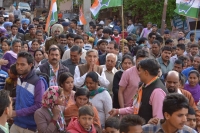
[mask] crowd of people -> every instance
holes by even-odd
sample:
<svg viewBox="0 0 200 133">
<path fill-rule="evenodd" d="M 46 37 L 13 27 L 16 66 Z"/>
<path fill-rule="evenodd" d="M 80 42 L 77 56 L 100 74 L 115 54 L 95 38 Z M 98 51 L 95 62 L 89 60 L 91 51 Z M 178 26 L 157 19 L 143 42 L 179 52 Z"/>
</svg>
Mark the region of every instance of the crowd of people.
<svg viewBox="0 0 200 133">
<path fill-rule="evenodd" d="M 38 18 L 18 18 L 11 13 L 6 17 L 0 14 L 0 34 L 1 40 L 0 63 L 1 67 L 0 72 L 0 133 L 88 133 L 183 133 L 193 133 L 200 132 L 200 113 L 199 109 L 200 105 L 199 98 L 200 100 L 200 56 L 199 52 L 200 40 L 195 40 L 195 33 L 190 33 L 190 39 L 186 39 L 184 31 L 176 29 L 173 25 L 171 32 L 166 26 L 163 36 L 160 34 L 157 25 L 149 22 L 139 35 L 139 31 L 133 34 L 134 26 L 132 19 L 128 20 L 127 28 L 122 28 L 121 23 L 116 17 L 107 19 L 107 23 L 102 20 L 98 22 L 90 22 L 89 32 L 83 32 L 83 25 L 78 25 L 77 20 L 59 20 L 56 24 L 52 25 L 49 34 L 45 30 L 45 16 L 47 12 L 43 11 L 40 19 Z"/>
</svg>

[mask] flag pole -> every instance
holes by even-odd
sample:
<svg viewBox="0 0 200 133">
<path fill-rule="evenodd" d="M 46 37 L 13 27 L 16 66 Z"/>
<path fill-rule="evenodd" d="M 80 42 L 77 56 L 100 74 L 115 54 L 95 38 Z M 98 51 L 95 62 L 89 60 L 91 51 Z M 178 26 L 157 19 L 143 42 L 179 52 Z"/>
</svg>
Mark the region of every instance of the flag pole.
<svg viewBox="0 0 200 133">
<path fill-rule="evenodd" d="M 124 39 L 124 31 L 125 33 L 124 28 L 124 17 L 123 4 L 123 0 L 122 0 L 122 4 L 121 8 L 122 12 L 122 39 Z M 124 41 L 122 41 L 122 54 L 124 54 Z"/>
</svg>

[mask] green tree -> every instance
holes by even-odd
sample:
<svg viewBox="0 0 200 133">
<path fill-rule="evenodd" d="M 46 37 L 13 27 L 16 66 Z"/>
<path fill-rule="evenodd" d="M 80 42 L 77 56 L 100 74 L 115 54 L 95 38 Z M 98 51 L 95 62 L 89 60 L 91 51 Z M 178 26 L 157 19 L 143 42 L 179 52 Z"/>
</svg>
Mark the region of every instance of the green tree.
<svg viewBox="0 0 200 133">
<path fill-rule="evenodd" d="M 124 0 L 124 12 L 131 12 L 131 15 L 138 19 L 138 20 L 144 24 L 151 22 L 157 24 L 160 28 L 161 23 L 163 8 L 164 4 L 164 0 Z M 169 27 L 170 23 L 170 19 L 172 19 L 175 14 L 174 10 L 176 7 L 176 1 L 174 0 L 168 0 L 168 3 L 166 17 L 166 22 L 168 25 Z"/>
</svg>

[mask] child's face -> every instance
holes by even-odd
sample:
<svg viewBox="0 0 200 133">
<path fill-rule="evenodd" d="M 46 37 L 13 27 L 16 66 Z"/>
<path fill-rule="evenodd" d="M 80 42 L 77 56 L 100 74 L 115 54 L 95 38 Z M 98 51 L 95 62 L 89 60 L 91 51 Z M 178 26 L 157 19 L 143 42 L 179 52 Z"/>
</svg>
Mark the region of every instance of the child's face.
<svg viewBox="0 0 200 133">
<path fill-rule="evenodd" d="M 99 50 L 104 51 L 106 51 L 106 48 L 108 44 L 104 42 L 105 43 L 101 43 L 99 46 Z"/>
<path fill-rule="evenodd" d="M 197 116 L 188 114 L 187 117 L 187 122 L 185 124 L 190 127 L 194 129 L 196 128 L 196 117 Z"/>
<path fill-rule="evenodd" d="M 81 115 L 83 116 L 79 116 L 78 119 L 81 125 L 84 129 L 88 131 L 91 127 L 93 123 L 93 116 L 87 115 Z"/>
<path fill-rule="evenodd" d="M 2 51 L 5 52 L 10 50 L 10 46 L 5 42 L 2 42 Z"/>
<path fill-rule="evenodd" d="M 119 130 L 118 130 L 114 128 L 108 127 L 105 129 L 105 133 L 119 133 Z"/>
</svg>

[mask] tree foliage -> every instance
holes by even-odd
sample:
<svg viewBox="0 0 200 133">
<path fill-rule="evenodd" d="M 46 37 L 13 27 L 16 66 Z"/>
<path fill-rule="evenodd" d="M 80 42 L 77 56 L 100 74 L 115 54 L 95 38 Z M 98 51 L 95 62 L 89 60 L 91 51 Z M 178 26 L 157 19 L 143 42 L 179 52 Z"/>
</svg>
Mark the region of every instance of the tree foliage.
<svg viewBox="0 0 200 133">
<path fill-rule="evenodd" d="M 164 3 L 164 0 L 124 0 L 124 11 L 126 12 L 130 12 L 132 17 L 133 15 L 135 19 L 136 17 L 139 21 L 140 22 L 145 23 L 143 24 L 150 22 L 157 24 L 159 26 L 161 25 L 162 15 Z M 176 1 L 174 0 L 168 0 L 168 3 L 166 17 L 166 22 L 169 26 L 170 24 L 170 19 L 172 19 L 174 15 L 177 15 L 174 12 L 175 7 L 176 9 Z"/>
</svg>

